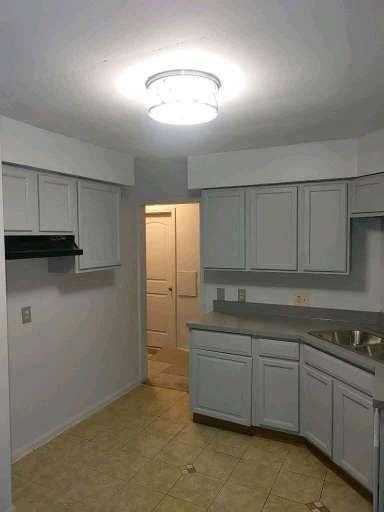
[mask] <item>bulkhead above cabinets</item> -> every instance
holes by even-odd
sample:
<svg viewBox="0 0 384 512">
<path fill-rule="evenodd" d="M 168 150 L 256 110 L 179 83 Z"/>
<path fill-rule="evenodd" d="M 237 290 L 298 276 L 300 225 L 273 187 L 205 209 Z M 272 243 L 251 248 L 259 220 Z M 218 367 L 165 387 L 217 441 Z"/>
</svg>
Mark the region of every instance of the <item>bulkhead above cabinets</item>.
<svg viewBox="0 0 384 512">
<path fill-rule="evenodd" d="M 202 191 L 202 239 L 204 268 L 209 269 L 319 273 L 344 274 L 349 273 L 349 255 L 350 231 L 348 197 L 348 182 L 344 181 L 312 183 L 277 186 L 266 186 Z"/>
<path fill-rule="evenodd" d="M 86 272 L 105 269 L 120 265 L 120 187 L 90 180 L 85 180 L 3 164 L 3 191 L 5 235 L 28 235 L 73 234 L 84 252 L 82 256 L 49 259 L 49 270 L 53 272 Z"/>
</svg>

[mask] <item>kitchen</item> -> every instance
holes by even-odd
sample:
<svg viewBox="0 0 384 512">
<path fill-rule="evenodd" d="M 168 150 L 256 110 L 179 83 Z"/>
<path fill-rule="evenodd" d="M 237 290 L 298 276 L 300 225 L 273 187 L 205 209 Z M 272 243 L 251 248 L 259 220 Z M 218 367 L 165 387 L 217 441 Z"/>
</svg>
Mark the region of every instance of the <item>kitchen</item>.
<svg viewBox="0 0 384 512">
<path fill-rule="evenodd" d="M 318 510 L 330 512 L 384 510 L 384 368 L 383 364 L 384 310 L 384 150 L 382 28 L 383 5 L 377 1 L 343 3 L 299 1 L 296 5 L 257 2 L 181 3 L 150 10 L 133 2 L 112 2 L 85 2 L 81 9 L 73 2 L 34 6 L 22 1 L 7 3 L 4 15 L 9 27 L 3 34 L 5 80 L 0 80 L 0 143 L 2 167 L 1 308 L 1 335 L 0 510 L 71 511 L 75 510 L 148 511 L 251 510 L 268 512 Z M 200 207 L 201 268 L 195 272 L 202 312 L 182 321 L 189 327 L 189 391 L 148 385 L 145 206 L 193 204 Z M 184 99 L 191 94 L 193 109 Z"/>
</svg>

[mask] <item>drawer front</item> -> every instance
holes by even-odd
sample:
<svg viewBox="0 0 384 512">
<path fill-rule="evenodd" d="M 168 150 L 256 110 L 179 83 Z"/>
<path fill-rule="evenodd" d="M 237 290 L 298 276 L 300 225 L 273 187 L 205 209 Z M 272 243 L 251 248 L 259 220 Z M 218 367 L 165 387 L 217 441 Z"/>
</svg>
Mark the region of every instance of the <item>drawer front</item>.
<svg viewBox="0 0 384 512">
<path fill-rule="evenodd" d="M 373 395 L 374 375 L 358 368 L 350 364 L 330 355 L 308 346 L 303 346 L 303 357 L 306 364 L 319 369 L 336 378 L 345 382 L 369 395 Z"/>
<path fill-rule="evenodd" d="M 230 354 L 234 354 L 251 356 L 252 352 L 251 345 L 251 337 L 242 335 L 219 332 L 199 330 L 192 330 L 191 335 L 191 348 L 195 348 Z"/>
<path fill-rule="evenodd" d="M 262 339 L 253 339 L 253 353 L 261 356 L 282 359 L 295 360 L 295 361 L 299 360 L 300 351 L 299 344 L 300 343 L 280 340 Z"/>
</svg>

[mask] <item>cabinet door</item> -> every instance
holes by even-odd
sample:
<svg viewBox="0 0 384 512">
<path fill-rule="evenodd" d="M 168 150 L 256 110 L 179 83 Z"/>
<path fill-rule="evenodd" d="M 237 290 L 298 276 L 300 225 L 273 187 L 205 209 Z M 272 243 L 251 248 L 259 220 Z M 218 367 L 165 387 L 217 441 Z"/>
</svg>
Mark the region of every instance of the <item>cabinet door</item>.
<svg viewBox="0 0 384 512">
<path fill-rule="evenodd" d="M 6 232 L 15 231 L 15 232 L 38 233 L 38 202 L 37 179 L 37 174 L 33 171 L 15 167 L 3 164 L 3 189 L 4 211 L 4 224 Z"/>
<path fill-rule="evenodd" d="M 384 215 L 384 174 L 376 174 L 371 176 L 365 176 L 354 180 L 351 185 L 351 213 L 360 216 L 367 216 Z"/>
<path fill-rule="evenodd" d="M 334 458 L 335 462 L 368 489 L 372 489 L 373 439 L 373 412 L 372 401 L 369 397 L 346 385 L 335 381 L 334 388 Z"/>
<path fill-rule="evenodd" d="M 253 400 L 254 420 L 256 425 L 264 427 L 269 427 L 281 430 L 299 432 L 299 362 L 287 361 L 263 357 L 256 357 L 256 363 L 254 368 L 253 387 Z"/>
<path fill-rule="evenodd" d="M 120 212 L 120 191 L 119 187 L 88 181 L 78 181 L 78 207 L 79 229 L 79 244 L 85 253 L 79 259 L 79 269 L 82 270 L 115 266 L 120 264 L 120 228 L 119 224 Z"/>
<path fill-rule="evenodd" d="M 191 374 L 190 378 L 191 406 L 193 411 L 200 414 L 221 419 L 232 422 L 247 425 L 251 425 L 251 390 L 252 358 L 243 356 L 226 354 L 209 351 L 193 349 L 191 353 Z"/>
<path fill-rule="evenodd" d="M 231 189 L 226 190 L 204 191 L 202 198 L 202 240 L 203 262 L 205 268 L 228 269 L 243 269 L 245 266 L 245 240 L 244 236 L 245 224 L 245 194 L 243 190 Z"/>
<path fill-rule="evenodd" d="M 47 174 L 39 174 L 39 221 L 40 231 L 45 232 L 70 232 L 74 231 L 74 222 L 76 217 L 75 182 L 68 178 Z"/>
<path fill-rule="evenodd" d="M 301 375 L 301 416 L 302 432 L 307 439 L 325 453 L 330 456 L 332 455 L 332 419 L 333 415 L 332 410 L 332 379 L 328 376 L 305 365 L 303 365 Z"/>
<path fill-rule="evenodd" d="M 297 187 L 279 187 L 257 188 L 247 191 L 247 215 L 246 219 L 247 229 L 247 268 L 265 270 L 297 270 Z"/>
<path fill-rule="evenodd" d="M 331 184 L 309 184 L 303 186 L 303 205 L 302 270 L 318 272 L 337 272 L 344 273 L 348 271 L 349 246 L 349 225 L 347 187 L 347 183 L 333 183 Z"/>
</svg>

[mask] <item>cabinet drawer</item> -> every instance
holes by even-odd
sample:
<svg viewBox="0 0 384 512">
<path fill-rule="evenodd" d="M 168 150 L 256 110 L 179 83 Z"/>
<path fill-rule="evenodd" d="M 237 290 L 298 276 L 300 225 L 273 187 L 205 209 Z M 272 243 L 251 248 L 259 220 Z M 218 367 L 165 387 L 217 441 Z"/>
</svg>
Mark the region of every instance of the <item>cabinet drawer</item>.
<svg viewBox="0 0 384 512">
<path fill-rule="evenodd" d="M 233 334 L 218 332 L 198 330 L 192 330 L 191 335 L 191 348 L 197 348 L 231 354 L 245 355 L 250 356 L 252 352 L 251 347 L 251 337 L 242 335 Z"/>
<path fill-rule="evenodd" d="M 293 360 L 299 360 L 299 343 L 279 340 L 263 339 L 253 339 L 253 353 L 262 356 L 274 358 Z"/>
<path fill-rule="evenodd" d="M 360 390 L 370 395 L 374 394 L 373 393 L 374 375 L 358 368 L 333 356 L 329 355 L 311 347 L 303 346 L 304 362 L 311 366 L 319 369 L 338 379 L 343 381 Z"/>
</svg>

